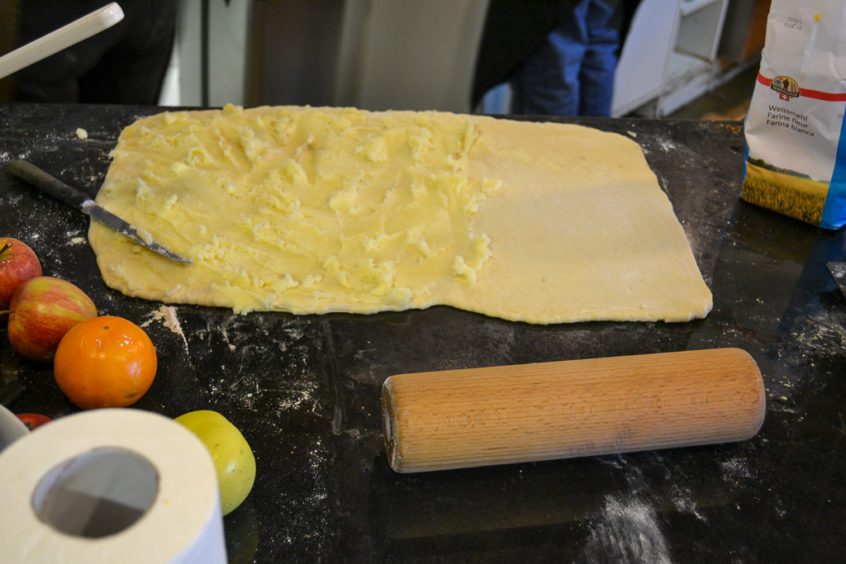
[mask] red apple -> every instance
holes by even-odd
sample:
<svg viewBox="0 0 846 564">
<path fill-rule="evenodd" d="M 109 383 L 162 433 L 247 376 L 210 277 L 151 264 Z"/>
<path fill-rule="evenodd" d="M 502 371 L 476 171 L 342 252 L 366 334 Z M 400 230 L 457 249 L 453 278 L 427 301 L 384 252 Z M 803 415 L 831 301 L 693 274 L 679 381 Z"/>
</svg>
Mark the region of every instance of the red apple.
<svg viewBox="0 0 846 564">
<path fill-rule="evenodd" d="M 43 275 L 39 260 L 31 248 L 23 242 L 13 238 L 0 237 L 0 310 L 7 310 L 13 293 L 26 280 Z"/>
<path fill-rule="evenodd" d="M 19 420 L 31 431 L 52 421 L 52 419 L 44 415 L 31 413 L 20 413 L 16 414 Z"/>
<path fill-rule="evenodd" d="M 34 360 L 46 362 L 51 360 L 62 337 L 76 323 L 95 317 L 97 313 L 96 306 L 84 292 L 72 283 L 53 277 L 36 277 L 23 283 L 13 294 L 9 308 L 8 338 L 14 349 L 24 357 Z"/>
</svg>

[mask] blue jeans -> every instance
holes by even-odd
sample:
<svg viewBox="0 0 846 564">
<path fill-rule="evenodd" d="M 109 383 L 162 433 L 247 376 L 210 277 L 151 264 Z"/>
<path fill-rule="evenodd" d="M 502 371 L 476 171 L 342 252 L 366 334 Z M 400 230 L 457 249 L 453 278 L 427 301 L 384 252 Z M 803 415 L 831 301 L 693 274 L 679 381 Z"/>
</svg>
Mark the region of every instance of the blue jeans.
<svg viewBox="0 0 846 564">
<path fill-rule="evenodd" d="M 621 0 L 580 0 L 567 18 L 546 38 L 544 43 L 521 64 L 512 79 L 512 114 L 610 116 L 620 36 Z"/>
</svg>

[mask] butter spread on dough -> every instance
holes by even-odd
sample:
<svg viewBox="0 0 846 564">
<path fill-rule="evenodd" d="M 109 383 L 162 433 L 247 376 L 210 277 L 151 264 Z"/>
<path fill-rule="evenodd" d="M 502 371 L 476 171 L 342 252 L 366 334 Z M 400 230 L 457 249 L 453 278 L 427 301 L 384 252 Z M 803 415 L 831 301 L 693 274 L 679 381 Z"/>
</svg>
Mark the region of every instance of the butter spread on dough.
<svg viewBox="0 0 846 564">
<path fill-rule="evenodd" d="M 636 143 L 618 135 L 572 125 L 527 123 L 433 112 L 369 112 L 352 109 L 276 107 L 245 110 L 229 105 L 222 110 L 166 113 L 144 118 L 127 127 L 120 136 L 98 203 L 148 231 L 156 240 L 195 261 L 188 266 L 171 262 L 92 221 L 89 237 L 106 284 L 127 294 L 160 301 L 232 307 L 235 311 L 280 310 L 306 314 L 339 311 L 368 313 L 444 304 L 507 319 L 543 323 L 599 319 L 683 321 L 708 314 L 712 297 L 701 277 L 682 230 Z"/>
</svg>

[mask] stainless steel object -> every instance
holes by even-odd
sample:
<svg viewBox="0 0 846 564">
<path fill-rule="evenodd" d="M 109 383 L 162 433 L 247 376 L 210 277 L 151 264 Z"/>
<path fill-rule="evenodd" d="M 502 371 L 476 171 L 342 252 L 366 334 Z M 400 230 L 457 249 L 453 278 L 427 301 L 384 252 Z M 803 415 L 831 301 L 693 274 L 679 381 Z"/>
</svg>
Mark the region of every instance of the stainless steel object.
<svg viewBox="0 0 846 564">
<path fill-rule="evenodd" d="M 175 253 L 169 249 L 153 240 L 149 233 L 130 224 L 124 220 L 98 205 L 84 193 L 70 186 L 27 161 L 15 160 L 8 163 L 6 168 L 9 173 L 48 194 L 60 201 L 73 208 L 78 209 L 93 219 L 120 233 L 139 245 L 169 259 L 184 263 L 191 263 L 191 260 Z"/>
</svg>

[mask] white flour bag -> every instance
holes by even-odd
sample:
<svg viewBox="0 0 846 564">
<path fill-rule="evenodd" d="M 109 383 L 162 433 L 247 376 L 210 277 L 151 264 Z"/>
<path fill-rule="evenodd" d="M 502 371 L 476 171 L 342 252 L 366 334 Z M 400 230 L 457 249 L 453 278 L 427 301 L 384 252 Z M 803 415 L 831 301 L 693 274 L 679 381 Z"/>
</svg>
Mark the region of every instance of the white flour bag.
<svg viewBox="0 0 846 564">
<path fill-rule="evenodd" d="M 846 0 L 772 0 L 760 68 L 745 126 L 748 153 L 741 197 L 746 201 L 828 229 L 837 229 L 846 223 L 846 128 L 843 123 L 846 104 Z"/>
</svg>

